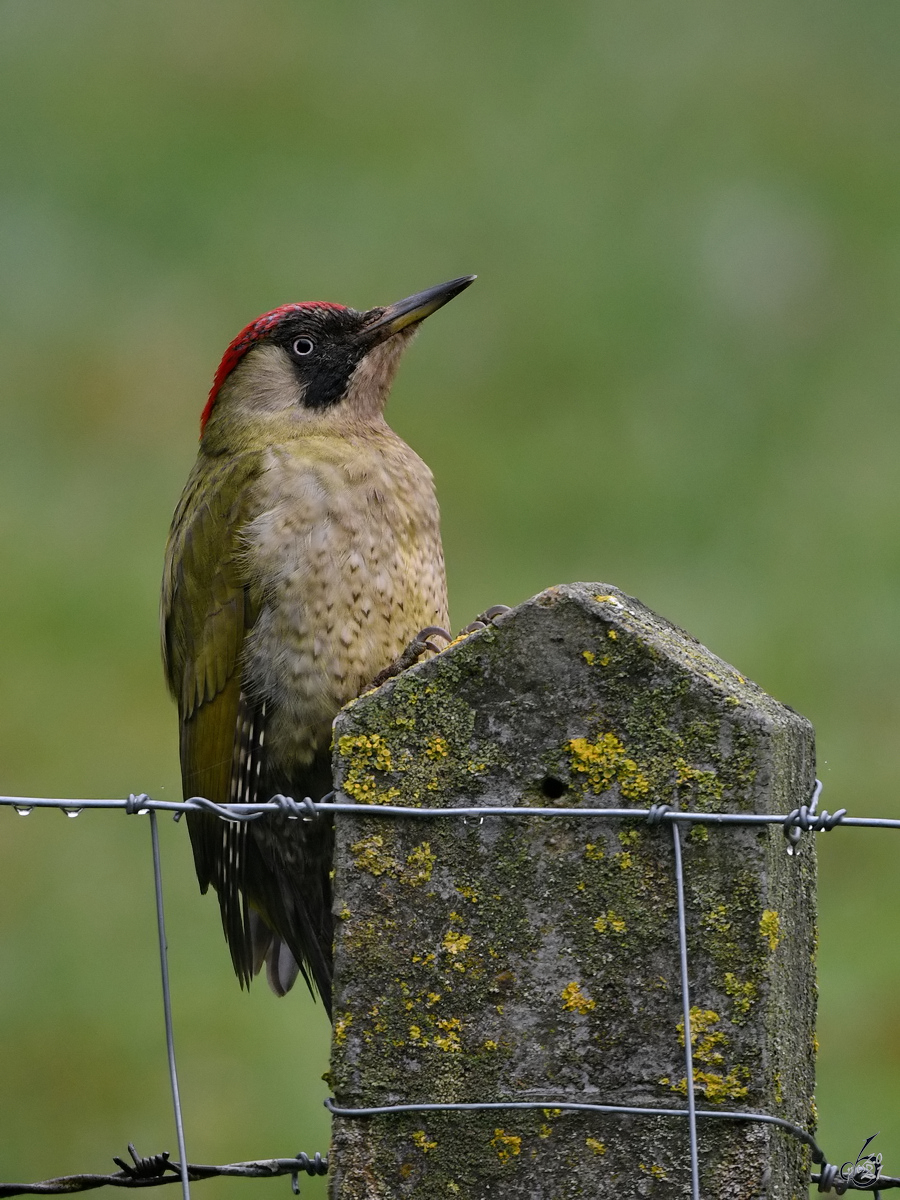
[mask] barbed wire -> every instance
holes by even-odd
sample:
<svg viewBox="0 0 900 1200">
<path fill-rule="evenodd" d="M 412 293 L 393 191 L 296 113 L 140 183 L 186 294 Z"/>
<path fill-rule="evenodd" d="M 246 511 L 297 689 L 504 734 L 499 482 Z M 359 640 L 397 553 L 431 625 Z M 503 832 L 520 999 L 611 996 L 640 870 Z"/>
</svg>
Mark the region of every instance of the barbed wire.
<svg viewBox="0 0 900 1200">
<path fill-rule="evenodd" d="M 817 808 L 823 785 L 818 780 L 809 801 L 785 814 L 723 813 L 682 810 L 661 802 L 642 808 L 484 805 L 446 808 L 369 804 L 348 801 L 340 792 L 332 792 L 319 801 L 278 795 L 265 803 L 219 805 L 199 796 L 181 802 L 156 800 L 142 792 L 119 799 L 64 799 L 0 796 L 0 807 L 12 807 L 21 817 L 43 808 L 62 809 L 70 818 L 92 809 L 122 809 L 129 815 L 149 815 L 168 1064 L 179 1156 L 178 1162 L 171 1162 L 168 1152 L 142 1159 L 130 1144 L 133 1166 L 114 1158 L 121 1171 L 111 1175 L 73 1175 L 30 1184 L 0 1184 L 0 1197 L 77 1192 L 102 1186 L 143 1187 L 180 1182 L 184 1200 L 190 1200 L 190 1182 L 225 1174 L 252 1178 L 291 1175 L 294 1194 L 299 1192 L 299 1172 L 320 1176 L 328 1172 L 328 1156 L 299 1154 L 293 1158 L 208 1166 L 187 1163 L 177 1071 L 168 969 L 157 812 L 171 812 L 177 822 L 185 812 L 209 812 L 229 822 L 247 822 L 277 811 L 291 819 L 313 821 L 324 813 L 373 817 L 436 818 L 531 818 L 536 817 L 638 819 L 653 824 L 669 823 L 672 829 L 676 887 L 686 1080 L 693 1080 L 686 915 L 680 826 L 684 824 L 733 825 L 781 825 L 791 855 L 797 852 L 803 833 L 829 831 L 838 826 L 900 829 L 900 819 L 848 817 L 844 807 L 831 814 Z M 329 1097 L 324 1103 L 333 1116 L 355 1119 L 402 1113 L 554 1108 L 616 1115 L 677 1116 L 688 1120 L 692 1200 L 700 1200 L 697 1118 L 761 1123 L 779 1128 L 807 1145 L 820 1171 L 810 1176 L 820 1192 L 874 1191 L 900 1186 L 900 1178 L 881 1176 L 879 1171 L 861 1170 L 860 1162 L 831 1165 L 811 1134 L 800 1126 L 768 1114 L 696 1109 L 693 1087 L 688 1087 L 686 1109 L 609 1105 L 559 1100 L 398 1104 L 367 1108 L 344 1108 Z"/>
<path fill-rule="evenodd" d="M 328 1173 L 328 1159 L 317 1153 L 311 1157 L 302 1152 L 293 1158 L 276 1158 L 219 1165 L 183 1164 L 171 1161 L 168 1152 L 146 1157 L 139 1156 L 133 1145 L 127 1147 L 134 1163 L 130 1164 L 117 1157 L 112 1160 L 120 1166 L 120 1171 L 112 1174 L 81 1174 L 59 1177 L 31 1184 L 0 1184 L 0 1198 L 29 1194 L 63 1194 L 91 1190 L 104 1186 L 127 1188 L 142 1188 L 182 1182 L 185 1172 L 190 1182 L 216 1177 L 267 1178 L 289 1175 L 292 1179 L 295 1194 L 299 1194 L 299 1173 L 320 1177 Z"/>
</svg>

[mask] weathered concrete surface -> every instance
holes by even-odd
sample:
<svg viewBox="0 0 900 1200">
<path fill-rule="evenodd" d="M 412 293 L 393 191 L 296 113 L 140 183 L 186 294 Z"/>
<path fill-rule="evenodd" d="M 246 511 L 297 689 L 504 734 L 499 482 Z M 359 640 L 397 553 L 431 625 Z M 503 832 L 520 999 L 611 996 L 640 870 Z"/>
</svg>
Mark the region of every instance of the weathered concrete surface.
<svg viewBox="0 0 900 1200">
<path fill-rule="evenodd" d="M 600 818 L 351 819 L 337 821 L 334 1088 L 339 1105 L 364 1106 L 400 1102 L 547 1099 L 546 1111 L 337 1119 L 334 1126 L 332 1195 L 339 1200 L 394 1198 L 551 1198 L 689 1195 L 688 1127 L 684 1118 L 606 1117 L 553 1111 L 553 1099 L 661 1106 L 686 1105 L 671 826 Z M 343 711 L 335 730 L 337 787 L 357 801 L 414 805 L 648 806 L 653 801 L 708 811 L 785 812 L 808 799 L 814 783 L 812 728 L 686 634 L 608 584 L 554 587 Z M 790 858 L 780 827 L 694 828 L 683 832 L 698 1107 L 759 1110 L 811 1127 L 814 1059 L 814 850 L 812 837 Z M 807 1151 L 788 1136 L 764 1126 L 700 1122 L 704 1200 L 806 1196 Z"/>
</svg>

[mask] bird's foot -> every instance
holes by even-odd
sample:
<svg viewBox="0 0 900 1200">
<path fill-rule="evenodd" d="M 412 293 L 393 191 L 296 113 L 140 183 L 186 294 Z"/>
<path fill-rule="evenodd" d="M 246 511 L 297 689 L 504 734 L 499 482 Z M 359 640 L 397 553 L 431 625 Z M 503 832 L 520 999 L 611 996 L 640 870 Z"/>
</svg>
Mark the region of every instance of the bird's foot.
<svg viewBox="0 0 900 1200">
<path fill-rule="evenodd" d="M 371 683 L 371 687 L 378 687 L 389 679 L 398 675 L 416 663 L 423 653 L 427 651 L 439 653 L 441 649 L 432 639 L 439 636 L 449 644 L 453 639 L 452 634 L 440 627 L 430 626 L 420 631 L 393 663 L 378 673 Z"/>
<path fill-rule="evenodd" d="M 496 618 L 511 610 L 509 606 L 499 604 L 490 607 L 462 630 L 460 636 L 472 633 L 484 628 L 493 623 Z"/>
</svg>

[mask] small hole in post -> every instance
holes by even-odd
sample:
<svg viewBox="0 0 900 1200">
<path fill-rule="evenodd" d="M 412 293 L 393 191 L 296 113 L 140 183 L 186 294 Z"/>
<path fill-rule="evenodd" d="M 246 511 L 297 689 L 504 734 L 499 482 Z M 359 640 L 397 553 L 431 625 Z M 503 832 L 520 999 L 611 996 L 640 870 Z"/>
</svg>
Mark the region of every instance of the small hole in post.
<svg viewBox="0 0 900 1200">
<path fill-rule="evenodd" d="M 544 796 L 551 800 L 556 800 L 561 798 L 565 793 L 567 789 L 567 785 L 561 780 L 552 776 L 546 776 L 542 781 L 541 786 L 541 790 Z"/>
</svg>

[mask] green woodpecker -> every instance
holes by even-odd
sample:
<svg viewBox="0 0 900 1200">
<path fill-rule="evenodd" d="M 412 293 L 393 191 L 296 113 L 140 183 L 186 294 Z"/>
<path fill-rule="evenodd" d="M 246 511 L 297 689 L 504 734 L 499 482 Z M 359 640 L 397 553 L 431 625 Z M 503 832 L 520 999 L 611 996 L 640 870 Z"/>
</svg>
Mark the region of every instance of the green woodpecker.
<svg viewBox="0 0 900 1200">
<path fill-rule="evenodd" d="M 447 626 L 448 614 L 438 509 L 430 469 L 386 424 L 383 411 L 402 353 L 421 321 L 468 287 L 474 275 L 431 288 L 390 306 L 362 312 L 331 303 L 292 303 L 258 317 L 226 349 L 202 415 L 199 454 L 173 518 L 166 551 L 161 608 L 163 657 L 168 683 L 178 706 L 184 797 L 202 796 L 219 803 L 265 801 L 277 794 L 318 800 L 331 788 L 330 749 L 333 718 L 429 626 Z M 281 812 L 238 824 L 195 811 L 187 816 L 200 889 L 215 888 L 236 975 L 245 987 L 266 961 L 268 981 L 278 995 L 290 990 L 299 970 L 330 1011 L 332 941 L 331 872 L 333 826 L 325 816 L 304 822 Z"/>
</svg>

